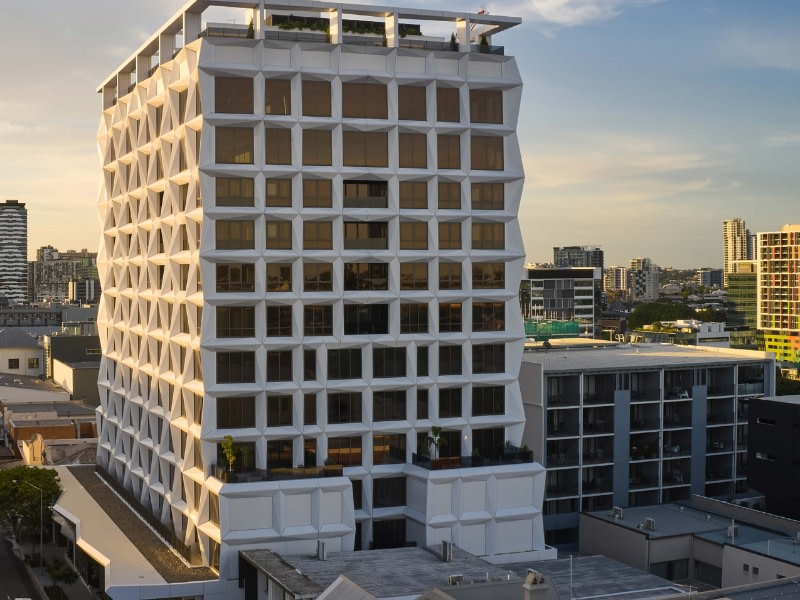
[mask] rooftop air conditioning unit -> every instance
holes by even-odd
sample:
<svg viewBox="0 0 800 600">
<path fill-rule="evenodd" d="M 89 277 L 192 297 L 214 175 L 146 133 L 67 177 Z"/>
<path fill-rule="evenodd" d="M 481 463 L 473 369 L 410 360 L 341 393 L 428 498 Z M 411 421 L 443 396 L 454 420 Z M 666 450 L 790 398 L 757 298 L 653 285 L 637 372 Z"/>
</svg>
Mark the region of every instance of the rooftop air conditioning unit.
<svg viewBox="0 0 800 600">
<path fill-rule="evenodd" d="M 623 516 L 623 509 L 620 507 L 613 507 L 613 517 L 616 519 L 621 519 Z"/>
<path fill-rule="evenodd" d="M 463 583 L 463 575 L 459 574 L 460 575 L 449 575 L 448 577 L 448 581 L 449 585 L 458 585 L 462 583 Z"/>
<path fill-rule="evenodd" d="M 651 518 L 646 518 L 644 522 L 644 529 L 652 531 L 655 531 L 656 527 L 655 519 Z"/>
<path fill-rule="evenodd" d="M 727 537 L 734 539 L 735 537 L 739 535 L 739 527 L 736 525 L 732 525 L 727 528 Z"/>
</svg>

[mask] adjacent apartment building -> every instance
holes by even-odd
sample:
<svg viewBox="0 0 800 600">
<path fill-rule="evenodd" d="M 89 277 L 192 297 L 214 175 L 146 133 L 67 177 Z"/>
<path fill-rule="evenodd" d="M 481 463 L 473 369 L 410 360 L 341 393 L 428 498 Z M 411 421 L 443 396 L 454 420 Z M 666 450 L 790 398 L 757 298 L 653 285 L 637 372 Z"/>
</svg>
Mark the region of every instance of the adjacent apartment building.
<svg viewBox="0 0 800 600">
<path fill-rule="evenodd" d="M 513 17 L 292 0 L 288 2 L 190 1 L 101 84 L 102 111 L 98 141 L 102 157 L 100 277 L 103 291 L 98 319 L 101 347 L 98 467 L 174 534 L 176 547 L 191 561 L 211 566 L 235 586 L 240 550 L 266 548 L 294 554 L 314 552 L 320 539 L 333 551 L 448 541 L 491 560 L 541 556 L 544 470 L 523 450 L 509 454 L 505 445 L 521 444 L 524 416 L 518 376 L 525 336 L 517 297 L 525 254 L 517 218 L 524 176 L 516 128 L 523 84 L 515 60 L 495 45 L 499 34 L 521 21 Z M 203 23 L 202 13 L 208 7 L 251 7 L 253 27 Z M 419 22 L 449 24 L 456 40 L 423 36 Z"/>
<path fill-rule="evenodd" d="M 769 353 L 717 348 L 654 344 L 620 345 L 608 342 L 555 340 L 549 349 L 531 343 L 524 354 L 520 378 L 527 419 L 524 439 L 547 469 L 544 515 L 545 534 L 548 544 L 573 544 L 577 539 L 578 513 L 683 500 L 694 494 L 728 497 L 747 488 L 747 439 L 749 399 L 774 394 L 775 360 Z"/>
</svg>

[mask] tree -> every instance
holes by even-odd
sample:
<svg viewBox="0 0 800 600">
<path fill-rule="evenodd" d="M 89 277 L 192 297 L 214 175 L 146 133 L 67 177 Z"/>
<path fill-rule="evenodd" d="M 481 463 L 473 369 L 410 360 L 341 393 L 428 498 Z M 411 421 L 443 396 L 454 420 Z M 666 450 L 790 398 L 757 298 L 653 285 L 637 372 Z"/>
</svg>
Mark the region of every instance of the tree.
<svg viewBox="0 0 800 600">
<path fill-rule="evenodd" d="M 57 472 L 51 469 L 26 466 L 20 466 L 4 471 L 0 471 L 0 519 L 10 522 L 18 535 L 20 525 L 29 533 L 38 532 L 51 518 L 51 509 L 61 494 L 62 490 Z M 44 510 L 44 523 L 41 522 L 40 499 Z M 41 494 L 36 488 L 42 489 Z"/>
<path fill-rule="evenodd" d="M 234 441 L 232 436 L 229 434 L 225 435 L 221 444 L 221 448 L 224 454 L 229 466 L 229 470 L 232 471 L 236 459 L 236 455 Z"/>
<path fill-rule="evenodd" d="M 252 18 L 251 18 L 249 23 L 247 32 L 246 36 L 249 40 L 254 38 L 255 29 L 254 31 L 254 22 Z"/>
<path fill-rule="evenodd" d="M 678 303 L 674 303 L 659 301 L 644 303 L 636 307 L 628 318 L 628 325 L 629 329 L 635 329 L 661 321 L 668 321 L 686 319 L 694 319 L 698 316 L 696 311 L 687 305 Z"/>
<path fill-rule="evenodd" d="M 78 574 L 73 570 L 71 566 L 60 561 L 56 561 L 47 567 L 47 571 L 48 575 L 53 582 L 59 588 L 60 598 L 65 598 L 63 587 L 65 585 L 70 585 L 76 582 L 78 578 Z"/>
<path fill-rule="evenodd" d="M 430 432 L 425 439 L 425 445 L 434 447 L 433 459 L 438 459 L 439 449 L 441 445 L 446 445 L 446 440 L 440 436 L 442 436 L 442 427 L 438 426 L 432 426 Z"/>
</svg>

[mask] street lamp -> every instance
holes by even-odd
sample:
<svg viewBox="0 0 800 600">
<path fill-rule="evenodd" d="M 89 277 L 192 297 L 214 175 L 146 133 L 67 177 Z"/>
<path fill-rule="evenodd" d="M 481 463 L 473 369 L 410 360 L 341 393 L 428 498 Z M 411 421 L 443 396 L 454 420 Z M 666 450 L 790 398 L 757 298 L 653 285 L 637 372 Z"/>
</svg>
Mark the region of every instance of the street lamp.
<svg viewBox="0 0 800 600">
<path fill-rule="evenodd" d="M 43 539 L 43 529 L 44 525 L 43 516 L 43 489 L 25 480 L 12 480 L 13 483 L 24 483 L 33 488 L 39 491 L 40 495 L 40 542 L 39 546 L 40 554 L 39 558 L 40 574 L 44 575 Z"/>
</svg>

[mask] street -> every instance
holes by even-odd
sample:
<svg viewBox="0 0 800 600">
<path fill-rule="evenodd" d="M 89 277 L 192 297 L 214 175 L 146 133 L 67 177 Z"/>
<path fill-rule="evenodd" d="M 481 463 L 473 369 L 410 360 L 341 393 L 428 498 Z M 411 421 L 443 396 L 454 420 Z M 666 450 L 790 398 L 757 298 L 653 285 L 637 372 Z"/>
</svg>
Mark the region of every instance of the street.
<svg viewBox="0 0 800 600">
<path fill-rule="evenodd" d="M 3 537 L 0 550 L 0 600 L 12 600 L 18 597 L 28 597 L 34 599 L 40 599 L 40 595 L 35 590 L 35 588 L 29 580 L 24 566 L 21 561 L 14 556 L 11 549 L 11 543 L 4 538 L 5 531 L 2 531 Z"/>
</svg>

